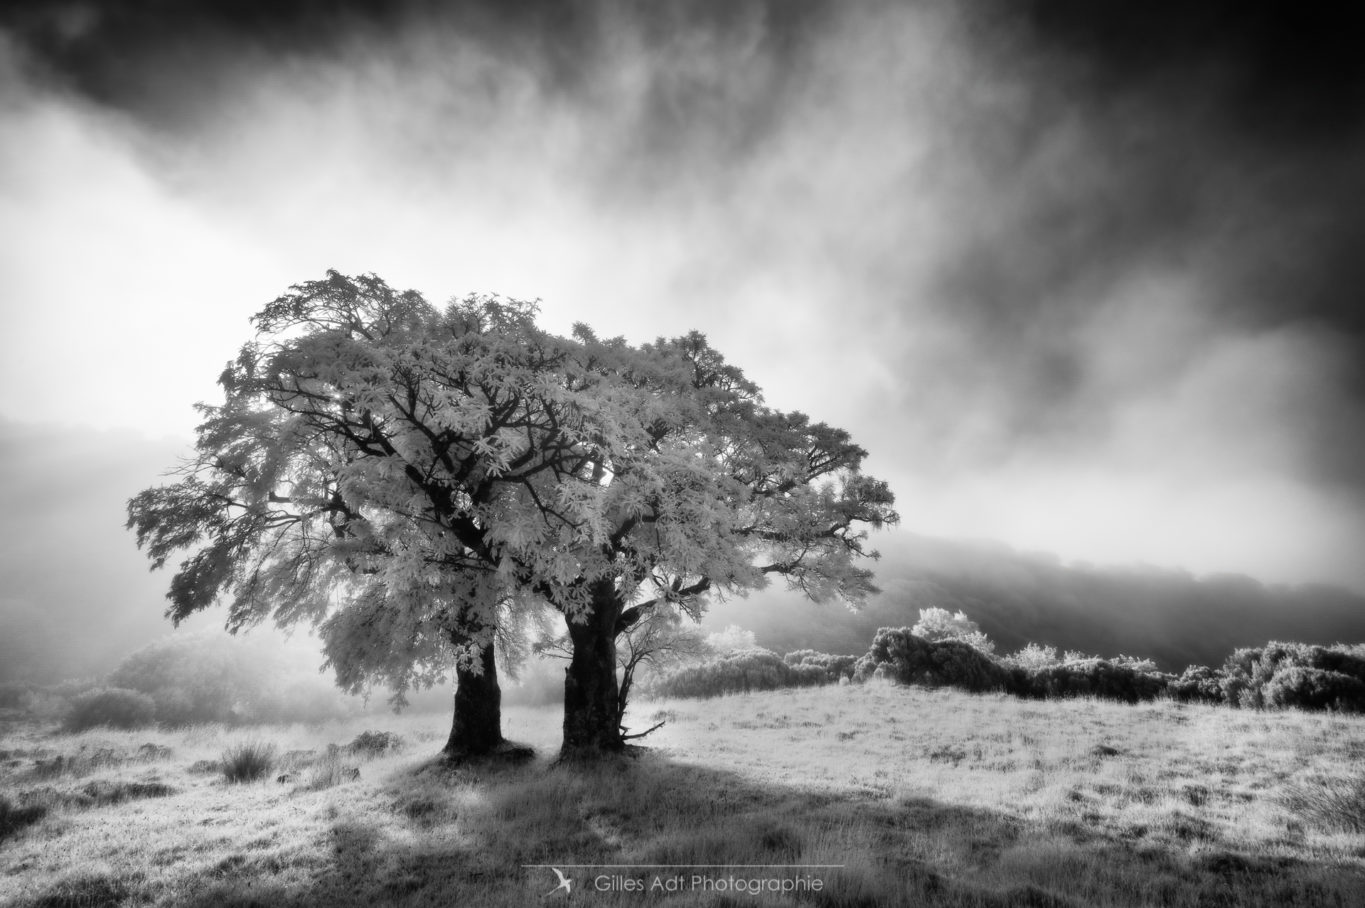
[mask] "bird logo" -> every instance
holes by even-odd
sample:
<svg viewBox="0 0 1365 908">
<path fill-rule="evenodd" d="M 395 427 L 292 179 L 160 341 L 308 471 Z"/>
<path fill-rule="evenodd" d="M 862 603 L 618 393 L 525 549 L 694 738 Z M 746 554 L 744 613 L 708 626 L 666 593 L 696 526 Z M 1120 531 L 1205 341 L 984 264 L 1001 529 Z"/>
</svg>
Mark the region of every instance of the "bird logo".
<svg viewBox="0 0 1365 908">
<path fill-rule="evenodd" d="M 562 889 L 566 895 L 571 895 L 572 880 L 564 875 L 558 868 L 550 867 L 559 880 L 558 885 L 543 897 L 547 897 Z"/>
</svg>

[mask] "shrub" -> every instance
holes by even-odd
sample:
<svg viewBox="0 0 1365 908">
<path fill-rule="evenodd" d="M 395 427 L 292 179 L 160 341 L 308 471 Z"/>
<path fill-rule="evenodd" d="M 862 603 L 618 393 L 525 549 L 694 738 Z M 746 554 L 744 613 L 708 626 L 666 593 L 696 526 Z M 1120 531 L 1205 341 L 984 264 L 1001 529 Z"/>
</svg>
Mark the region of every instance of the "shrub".
<svg viewBox="0 0 1365 908">
<path fill-rule="evenodd" d="M 1225 703 L 1222 684 L 1223 678 L 1221 673 L 1207 666 L 1195 665 L 1186 668 L 1180 676 L 1168 682 L 1166 690 L 1168 696 L 1179 702 Z"/>
<path fill-rule="evenodd" d="M 1152 699 L 1163 692 L 1170 677 L 1156 672 L 1154 663 L 1125 656 L 1109 660 L 1069 653 L 1066 661 L 1058 661 L 1055 648 L 1031 644 L 1016 654 L 996 660 L 960 638 L 936 642 L 925 639 L 908 628 L 895 629 L 883 628 L 877 633 L 869 653 L 857 662 L 856 679 L 880 677 L 908 684 L 954 687 L 973 692 L 1002 691 L 1022 696 L 1045 697 L 1088 695 L 1131 702 Z"/>
<path fill-rule="evenodd" d="M 1017 693 L 1027 689 L 1023 682 L 1023 672 L 1005 667 L 975 647 L 959 640 L 930 641 L 914 633 L 912 628 L 880 628 L 875 636 L 868 654 L 858 661 L 855 673 L 856 680 L 865 680 L 875 675 L 903 683 L 931 686 L 951 686 L 970 691 L 1007 691 Z"/>
<path fill-rule="evenodd" d="M 1109 661 L 1113 665 L 1129 669 L 1144 674 L 1160 674 L 1155 662 L 1146 658 L 1121 654 L 1105 661 Z"/>
<path fill-rule="evenodd" d="M 806 649 L 788 652 L 783 658 L 784 662 L 793 667 L 804 666 L 812 666 L 824 672 L 829 683 L 835 683 L 852 675 L 860 657 L 852 655 L 834 655 Z"/>
<path fill-rule="evenodd" d="M 957 641 L 968 645 L 986 655 L 993 655 L 996 645 L 980 629 L 976 622 L 972 620 L 961 610 L 953 614 L 942 608 L 932 607 L 919 610 L 919 619 L 909 632 L 931 642 Z"/>
<path fill-rule="evenodd" d="M 150 697 L 137 691 L 116 687 L 79 694 L 74 700 L 63 724 L 67 731 L 78 732 L 101 726 L 125 729 L 139 728 L 151 724 L 155 719 L 156 704 Z"/>
<path fill-rule="evenodd" d="M 228 748 L 221 757 L 221 765 L 225 779 L 230 783 L 240 783 L 258 780 L 270 773 L 274 765 L 276 750 L 274 745 L 257 742 L 248 742 Z"/>
<path fill-rule="evenodd" d="M 249 718 L 248 705 L 260 695 L 264 666 L 253 665 L 242 648 L 210 640 L 203 636 L 169 637 L 146 646 L 123 660 L 110 677 L 111 683 L 141 691 L 155 700 L 158 721 L 170 725 L 209 723 L 236 723 Z"/>
<path fill-rule="evenodd" d="M 32 685 L 27 686 L 27 690 L 19 694 L 18 707 L 36 719 L 63 722 L 71 711 L 73 702 L 78 696 L 103 689 L 105 685 L 93 679 L 67 679 L 55 684 L 42 686 Z"/>
<path fill-rule="evenodd" d="M 1232 705 L 1246 708 L 1287 707 L 1365 711 L 1365 661 L 1358 646 L 1337 645 L 1332 647 L 1272 641 L 1263 647 L 1238 649 L 1225 661 L 1221 683 L 1224 699 Z"/>
<path fill-rule="evenodd" d="M 401 750 L 405 744 L 402 737 L 394 733 L 388 732 L 380 732 L 364 731 L 353 740 L 346 748 L 348 752 L 355 754 L 361 754 L 372 757 L 380 756 L 390 752 Z"/>
<path fill-rule="evenodd" d="M 1166 690 L 1167 676 L 1146 671 L 1124 662 L 1093 658 L 1047 667 L 1030 675 L 1029 684 L 1033 697 L 1048 697 L 1091 696 L 1131 703 L 1154 699 Z"/>
<path fill-rule="evenodd" d="M 762 648 L 751 648 L 731 652 L 699 664 L 661 674 L 649 682 L 646 692 L 657 697 L 709 697 L 732 693 L 768 690 L 789 687 L 817 686 L 838 681 L 822 665 L 810 663 L 790 664 L 773 652 Z"/>
<path fill-rule="evenodd" d="M 143 692 L 155 701 L 157 722 L 174 726 L 212 723 L 239 724 L 258 722 L 307 720 L 340 715 L 345 711 L 343 697 L 323 679 L 290 663 L 278 641 L 225 639 L 205 634 L 173 635 L 143 647 L 123 660 L 110 676 L 110 684 Z"/>
<path fill-rule="evenodd" d="M 1046 647 L 1033 643 L 1028 643 L 1024 648 L 1009 656 L 1003 657 L 1002 662 L 1010 666 L 1033 672 L 1061 663 L 1056 646 Z"/>
<path fill-rule="evenodd" d="M 1310 710 L 1332 709 L 1355 712 L 1365 709 L 1365 683 L 1358 678 L 1340 672 L 1296 666 L 1278 670 L 1262 688 L 1263 703 L 1268 708 L 1288 708 L 1293 707 Z"/>
<path fill-rule="evenodd" d="M 1058 659 L 1056 648 L 1030 644 L 1012 655 L 995 659 L 972 644 L 962 635 L 973 626 L 962 611 L 953 616 L 943 609 L 921 610 L 921 622 L 912 628 L 880 628 L 867 655 L 857 661 L 854 679 L 887 678 L 901 683 L 956 687 L 970 691 L 998 690 L 1035 698 L 1091 696 L 1133 703 L 1167 695 L 1179 702 L 1226 703 L 1247 708 L 1294 708 L 1365 712 L 1365 644 L 1325 646 L 1275 642 L 1234 651 L 1219 670 L 1200 665 L 1190 666 L 1178 677 L 1162 673 L 1151 660 L 1121 655 L 1107 659 L 1070 651 Z M 923 631 L 943 639 L 927 639 Z"/>
</svg>

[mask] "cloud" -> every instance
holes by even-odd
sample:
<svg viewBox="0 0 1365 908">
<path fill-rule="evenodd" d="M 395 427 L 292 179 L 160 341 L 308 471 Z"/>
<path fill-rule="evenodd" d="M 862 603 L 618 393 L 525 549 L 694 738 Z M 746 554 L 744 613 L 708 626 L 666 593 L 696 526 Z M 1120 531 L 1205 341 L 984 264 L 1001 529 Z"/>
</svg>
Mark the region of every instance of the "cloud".
<svg viewBox="0 0 1365 908">
<path fill-rule="evenodd" d="M 848 428 L 872 453 L 869 469 L 892 480 L 909 530 L 1002 538 L 1075 558 L 1265 572 L 1269 579 L 1365 583 L 1354 553 L 1365 541 L 1365 478 L 1355 456 L 1365 438 L 1357 253 L 1365 219 L 1341 201 L 1361 185 L 1359 116 L 1349 113 L 1350 88 L 1297 77 L 1265 27 L 1233 13 L 1209 45 L 1207 19 L 1161 3 L 1133 21 L 1143 52 L 1082 6 L 982 3 L 962 4 L 702 3 L 683 6 L 598 3 L 551 5 L 301 4 L 246 13 L 236 3 L 31 6 L 7 25 L 0 229 L 15 343 L 4 358 L 0 413 L 187 436 L 193 400 L 214 398 L 213 376 L 248 333 L 247 316 L 291 283 L 336 269 L 374 272 L 437 299 L 480 289 L 543 299 L 546 325 L 565 332 L 574 320 L 638 341 L 698 328 L 764 387 L 772 402 Z"/>
<path fill-rule="evenodd" d="M 1325 585 L 1267 586 L 1246 575 L 1193 576 L 1188 572 L 1137 565 L 1119 567 L 1061 563 L 1054 555 L 1018 551 L 999 544 L 901 535 L 887 552 L 880 575 L 883 591 L 858 612 L 771 595 L 761 595 L 731 604 L 705 619 L 710 628 L 736 624 L 752 631 L 760 644 L 780 652 L 804 648 L 857 655 L 866 651 L 877 628 L 914 626 L 922 609 L 935 608 L 966 612 L 1006 654 L 1032 643 L 1109 657 L 1122 653 L 1154 659 L 1163 670 L 1177 672 L 1194 663 L 1218 667 L 1235 648 L 1262 645 L 1272 640 L 1326 643 L 1358 640 L 1365 631 L 1365 597 Z"/>
</svg>

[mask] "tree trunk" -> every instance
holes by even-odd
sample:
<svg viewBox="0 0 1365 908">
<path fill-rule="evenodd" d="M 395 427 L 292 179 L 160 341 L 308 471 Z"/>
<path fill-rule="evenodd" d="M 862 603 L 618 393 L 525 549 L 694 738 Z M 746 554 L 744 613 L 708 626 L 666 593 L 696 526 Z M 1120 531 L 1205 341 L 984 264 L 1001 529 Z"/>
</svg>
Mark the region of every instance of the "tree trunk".
<svg viewBox="0 0 1365 908">
<path fill-rule="evenodd" d="M 568 628 L 572 646 L 570 665 L 566 668 L 562 757 L 591 757 L 597 754 L 624 750 L 619 721 L 619 691 L 617 677 L 616 626 L 624 606 L 611 580 L 593 584 L 591 604 L 581 623 L 569 619 Z"/>
<path fill-rule="evenodd" d="M 491 642 L 477 650 L 475 661 L 482 671 L 476 673 L 471 666 L 457 665 L 452 730 L 444 751 L 447 758 L 457 758 L 491 753 L 503 743 L 500 722 L 501 693 L 494 656 L 494 648 Z M 468 638 L 452 631 L 452 639 L 457 645 L 468 642 Z"/>
</svg>

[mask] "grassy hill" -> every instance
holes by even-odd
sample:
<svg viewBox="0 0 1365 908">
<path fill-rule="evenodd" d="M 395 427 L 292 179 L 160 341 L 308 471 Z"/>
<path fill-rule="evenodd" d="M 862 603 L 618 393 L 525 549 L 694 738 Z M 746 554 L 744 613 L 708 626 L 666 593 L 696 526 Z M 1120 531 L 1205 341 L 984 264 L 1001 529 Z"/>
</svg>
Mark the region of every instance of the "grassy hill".
<svg viewBox="0 0 1365 908">
<path fill-rule="evenodd" d="M 1036 702 L 871 684 L 773 692 L 709 700 L 641 702 L 635 721 L 667 719 L 645 753 L 593 768 L 550 765 L 548 756 L 517 766 L 447 770 L 430 762 L 445 736 L 445 717 L 406 715 L 384 723 L 405 745 L 376 755 L 326 751 L 359 735 L 364 719 L 329 725 L 63 735 L 32 725 L 8 725 L 0 742 L 0 789 L 7 803 L 0 825 L 0 903 L 8 905 L 481 905 L 574 904 L 627 905 L 1290 905 L 1365 904 L 1365 718 L 1288 712 L 1262 713 L 1166 704 L 1133 707 L 1083 700 Z M 225 748 L 247 740 L 296 752 L 256 783 L 228 784 L 214 763 Z M 558 746 L 556 708 L 508 710 L 508 733 L 549 756 Z M 559 866 L 573 881 L 572 895 L 551 892 L 558 880 L 547 865 Z M 772 868 L 702 865 L 837 865 Z M 751 895 L 743 886 L 778 887 Z"/>
</svg>

